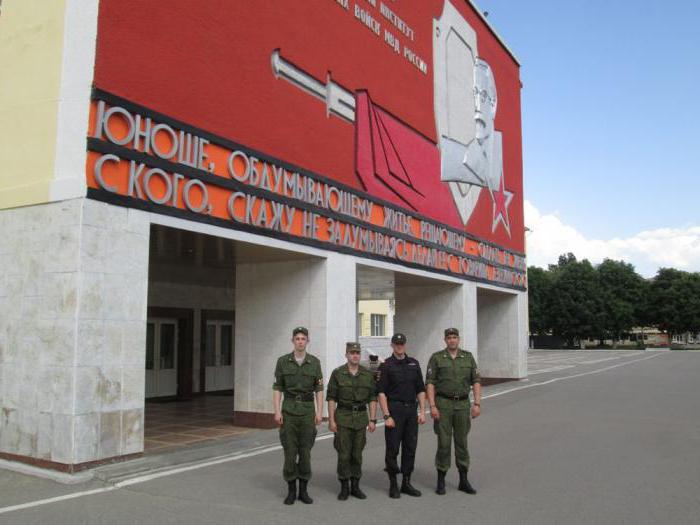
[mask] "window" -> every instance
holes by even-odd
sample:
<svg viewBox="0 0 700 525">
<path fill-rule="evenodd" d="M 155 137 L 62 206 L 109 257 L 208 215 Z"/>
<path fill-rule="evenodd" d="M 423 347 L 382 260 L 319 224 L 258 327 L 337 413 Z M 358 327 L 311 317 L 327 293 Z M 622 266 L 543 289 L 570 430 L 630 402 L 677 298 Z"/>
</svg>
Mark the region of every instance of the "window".
<svg viewBox="0 0 700 525">
<path fill-rule="evenodd" d="M 206 366 L 216 366 L 216 330 L 217 326 L 214 324 L 207 324 L 206 330 L 205 351 L 205 358 Z"/>
<path fill-rule="evenodd" d="M 233 326 L 230 324 L 225 324 L 221 326 L 221 366 L 230 366 L 232 363 L 232 348 L 233 344 L 232 337 L 232 332 Z"/>
<path fill-rule="evenodd" d="M 147 325 L 146 355 L 146 370 L 154 370 L 155 352 L 155 324 L 150 322 Z"/>
<path fill-rule="evenodd" d="M 377 337 L 386 336 L 386 315 L 378 314 L 371 314 L 371 336 Z"/>
<path fill-rule="evenodd" d="M 233 348 L 234 344 L 233 337 L 233 323 L 229 321 L 208 321 L 206 325 L 206 329 L 204 345 L 205 349 L 205 361 L 207 367 L 228 366 L 232 366 L 233 362 Z"/>
<path fill-rule="evenodd" d="M 161 323 L 160 340 L 160 349 L 161 369 L 175 369 L 175 324 L 171 323 Z"/>
</svg>

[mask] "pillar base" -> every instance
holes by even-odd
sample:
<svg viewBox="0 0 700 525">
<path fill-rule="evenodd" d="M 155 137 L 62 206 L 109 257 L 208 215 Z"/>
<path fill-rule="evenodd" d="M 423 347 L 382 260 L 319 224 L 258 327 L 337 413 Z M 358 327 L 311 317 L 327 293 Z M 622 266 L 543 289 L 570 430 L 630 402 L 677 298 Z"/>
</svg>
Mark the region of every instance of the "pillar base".
<svg viewBox="0 0 700 525">
<path fill-rule="evenodd" d="M 121 462 L 139 458 L 143 456 L 142 452 L 107 458 L 75 464 L 71 464 L 61 463 L 49 460 L 36 458 L 28 456 L 12 454 L 10 453 L 0 452 L 0 459 L 21 463 L 40 468 L 53 470 L 69 474 L 73 474 L 88 469 L 107 464 Z"/>
</svg>

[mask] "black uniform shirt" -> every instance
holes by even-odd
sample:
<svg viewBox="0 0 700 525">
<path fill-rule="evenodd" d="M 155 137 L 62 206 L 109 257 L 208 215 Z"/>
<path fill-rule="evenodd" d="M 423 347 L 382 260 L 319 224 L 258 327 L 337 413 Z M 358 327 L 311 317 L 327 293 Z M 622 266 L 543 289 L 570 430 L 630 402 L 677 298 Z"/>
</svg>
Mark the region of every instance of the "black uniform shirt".
<svg viewBox="0 0 700 525">
<path fill-rule="evenodd" d="M 416 359 L 406 356 L 402 359 L 397 359 L 393 354 L 379 367 L 378 392 L 386 395 L 389 401 L 415 402 L 418 393 L 425 392 L 425 387 L 419 363 Z"/>
</svg>

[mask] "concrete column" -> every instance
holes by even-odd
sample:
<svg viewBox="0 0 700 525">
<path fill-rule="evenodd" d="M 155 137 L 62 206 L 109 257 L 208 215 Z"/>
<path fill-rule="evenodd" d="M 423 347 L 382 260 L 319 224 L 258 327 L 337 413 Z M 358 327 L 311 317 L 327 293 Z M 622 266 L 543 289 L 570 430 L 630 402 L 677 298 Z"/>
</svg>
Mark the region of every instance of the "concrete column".
<svg viewBox="0 0 700 525">
<path fill-rule="evenodd" d="M 75 366 L 76 371 L 74 463 L 79 463 L 142 452 L 144 446 L 145 364 L 150 224 L 147 213 L 84 199 L 81 235 L 79 282 L 76 320 L 77 332 Z"/>
<path fill-rule="evenodd" d="M 326 298 L 326 314 L 324 350 L 324 356 L 317 354 L 321 360 L 324 368 L 324 381 L 328 379 L 332 370 L 345 362 L 345 350 L 347 342 L 357 341 L 356 335 L 357 331 L 356 272 L 356 263 L 354 258 L 346 255 L 333 253 L 328 256 L 325 262 Z"/>
<path fill-rule="evenodd" d="M 355 340 L 355 263 L 353 257 L 331 253 L 327 259 L 315 258 L 300 260 L 239 264 L 236 268 L 235 392 L 234 404 L 236 424 L 268 427 L 271 423 L 273 373 L 278 357 L 292 350 L 291 333 L 295 326 L 306 326 L 311 334 L 308 351 L 320 359 L 326 381 L 333 368 L 342 362 L 346 341 Z"/>
<path fill-rule="evenodd" d="M 461 285 L 462 291 L 462 297 L 464 312 L 464 332 L 461 332 L 461 347 L 471 352 L 477 360 L 479 365 L 479 349 L 478 330 L 477 307 L 477 290 L 476 283 L 468 281 Z"/>
<path fill-rule="evenodd" d="M 407 353 L 420 361 L 423 371 L 431 354 L 444 348 L 444 329 L 448 327 L 456 327 L 466 335 L 465 341 L 469 344 L 473 337 L 466 332 L 474 323 L 468 317 L 473 314 L 471 290 L 464 284 L 441 283 L 437 280 L 435 285 L 408 286 L 404 285 L 395 287 L 396 311 L 394 323 L 395 331 L 404 333 L 408 338 Z"/>
<path fill-rule="evenodd" d="M 143 449 L 143 430 L 145 331 L 149 233 L 146 214 L 80 198 L 62 202 L 0 211 L 0 224 L 6 240 L 0 249 L 0 403 L 2 421 L 0 425 L 0 452 L 9 457 L 24 458 L 70 470 L 77 464 L 138 452 Z"/>
<path fill-rule="evenodd" d="M 483 288 L 479 288 L 477 294 L 478 319 L 479 363 L 483 377 L 497 378 L 522 378 L 527 376 L 527 294 L 523 292 L 506 292 Z"/>
<path fill-rule="evenodd" d="M 0 211 L 0 230 L 4 233 L 0 247 L 0 454 L 61 463 L 72 463 L 74 459 L 74 431 L 76 312 L 79 276 L 80 214 L 81 204 L 79 200 L 33 206 Z"/>
</svg>

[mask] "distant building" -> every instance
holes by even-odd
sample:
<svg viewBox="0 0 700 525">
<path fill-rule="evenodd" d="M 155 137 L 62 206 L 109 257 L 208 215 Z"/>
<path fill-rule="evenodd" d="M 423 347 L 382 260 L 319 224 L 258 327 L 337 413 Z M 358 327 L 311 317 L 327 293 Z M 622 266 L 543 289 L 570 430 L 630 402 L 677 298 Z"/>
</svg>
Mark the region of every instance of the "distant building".
<svg viewBox="0 0 700 525">
<path fill-rule="evenodd" d="M 672 342 L 674 345 L 687 346 L 695 346 L 700 345 L 700 332 L 695 333 L 689 332 L 681 334 L 675 334 L 672 338 Z"/>
<path fill-rule="evenodd" d="M 382 359 L 388 356 L 391 351 L 390 344 L 390 340 L 391 336 L 394 332 L 394 305 L 392 300 L 383 299 L 373 300 L 358 300 L 358 318 L 359 338 L 363 351 L 363 357 L 372 354 L 377 355 Z"/>
<path fill-rule="evenodd" d="M 619 340 L 615 341 L 611 339 L 605 339 L 601 342 L 608 347 L 614 344 L 621 347 L 634 346 L 641 342 L 647 347 L 669 347 L 669 338 L 667 334 L 653 327 L 635 327 L 628 333 L 623 334 Z M 601 343 L 600 338 L 588 338 L 583 341 L 585 347 L 598 347 Z"/>
</svg>

